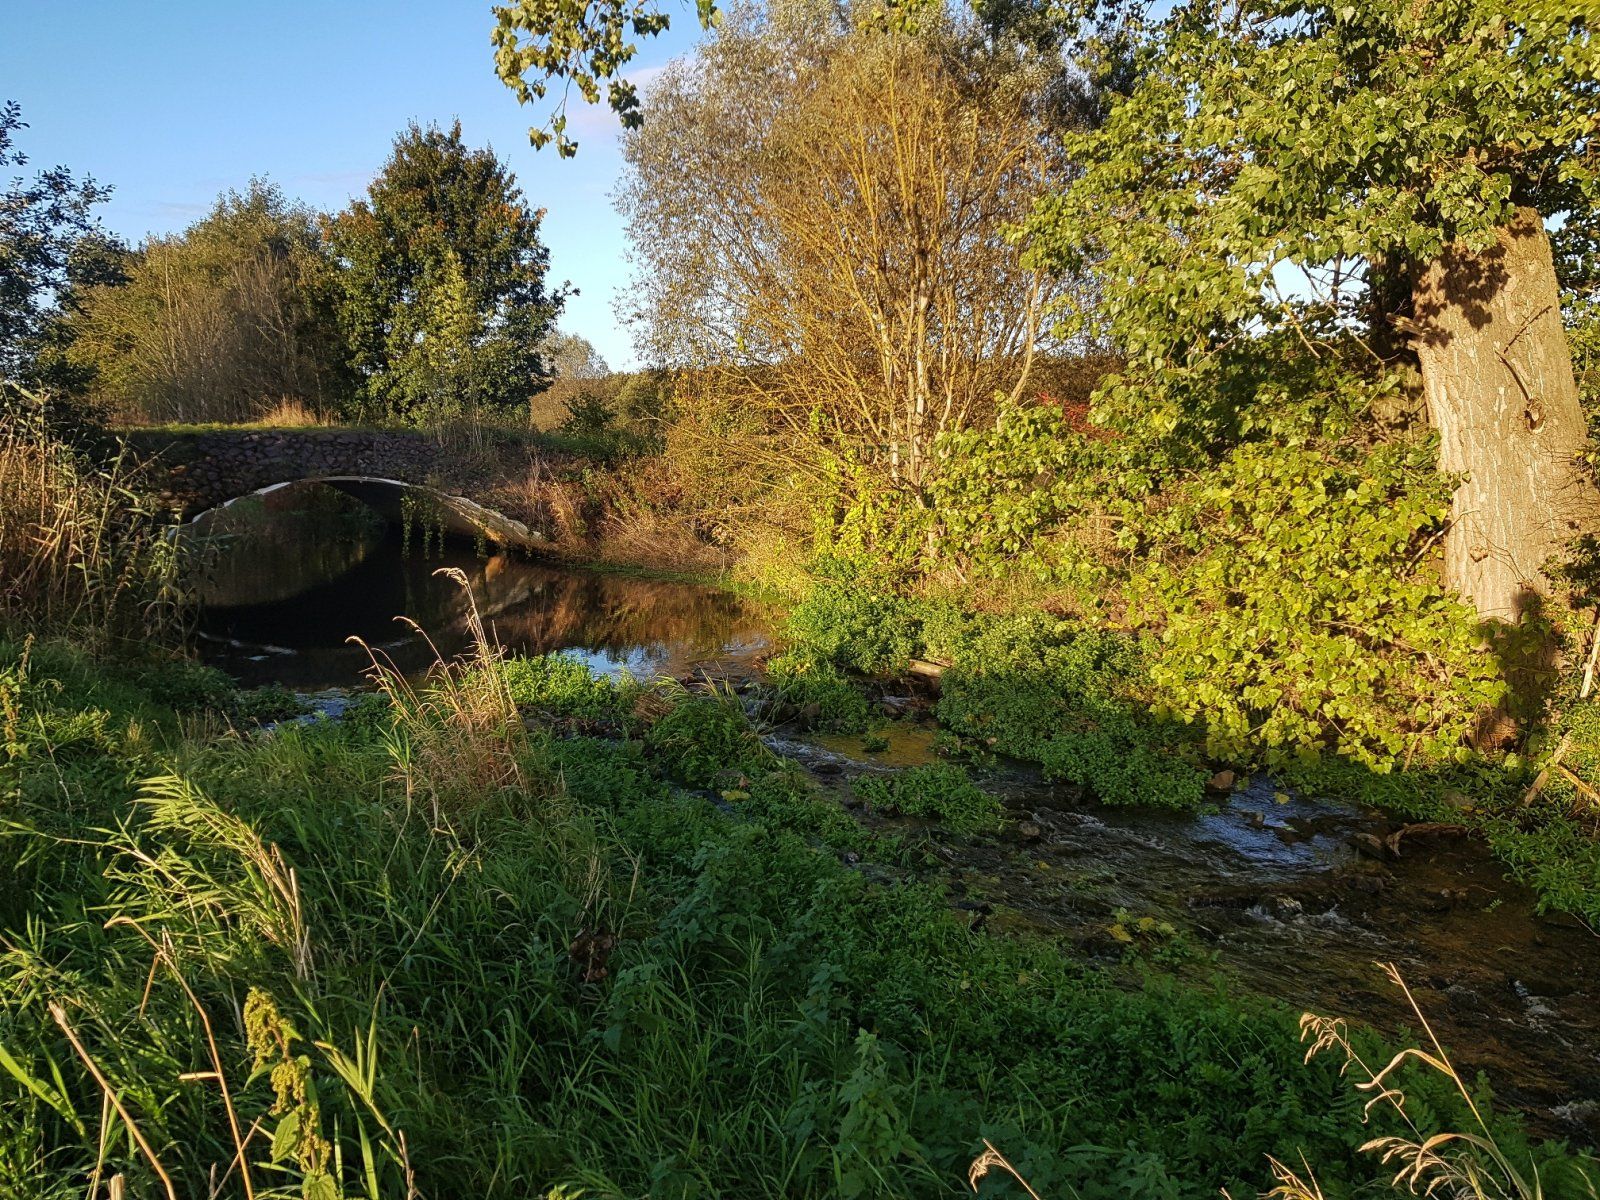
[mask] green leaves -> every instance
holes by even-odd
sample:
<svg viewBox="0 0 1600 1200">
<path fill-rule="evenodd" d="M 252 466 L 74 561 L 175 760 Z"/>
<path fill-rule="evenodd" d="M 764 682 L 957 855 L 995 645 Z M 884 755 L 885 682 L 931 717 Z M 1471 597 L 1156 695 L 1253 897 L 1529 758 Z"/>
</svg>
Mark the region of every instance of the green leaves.
<svg viewBox="0 0 1600 1200">
<path fill-rule="evenodd" d="M 668 29 L 671 19 L 650 0 L 602 0 L 598 3 L 582 3 L 577 0 L 517 0 L 494 6 L 496 25 L 492 35 L 497 76 L 525 104 L 546 98 L 552 81 L 563 81 L 591 104 L 599 104 L 603 89 L 607 103 L 627 129 L 640 125 L 637 86 L 620 76 L 639 49 L 630 37 L 654 37 Z M 544 126 L 529 128 L 529 140 L 538 149 L 552 143 L 563 158 L 575 156 L 579 144 L 567 135 L 566 89 Z M 717 18 L 712 0 L 695 0 L 702 27 L 710 27 Z"/>
<path fill-rule="evenodd" d="M 1210 752 L 1228 759 L 1262 754 L 1270 761 L 1332 751 L 1381 771 L 1399 760 L 1438 761 L 1456 756 L 1480 712 L 1500 699 L 1505 689 L 1492 656 L 1483 654 L 1473 615 L 1418 565 L 1437 538 L 1453 482 L 1432 472 L 1432 444 L 1413 437 L 1372 447 L 1323 444 L 1298 450 L 1269 442 L 1241 445 L 1210 475 L 1180 490 L 1146 532 L 1153 553 L 1129 580 L 1132 608 L 1160 638 L 1150 675 L 1167 711 L 1202 728 Z"/>
<path fill-rule="evenodd" d="M 1494 0 L 1417 5 L 1407 0 L 1378 0 L 1360 5 L 1247 0 L 1222 17 L 1211 4 L 1183 4 L 1143 45 L 1141 78 L 1098 128 L 1068 138 L 1068 152 L 1083 170 L 1060 194 L 1041 204 L 1029 226 L 1034 254 L 1056 265 L 1093 262 L 1102 281 L 1104 312 L 1137 371 L 1153 374 L 1195 355 L 1219 353 L 1246 327 L 1271 327 L 1285 318 L 1262 267 L 1285 262 L 1313 272 L 1352 259 L 1430 259 L 1448 242 L 1483 243 L 1520 202 L 1585 224 L 1597 196 L 1590 144 L 1600 125 L 1599 57 L 1586 22 L 1538 1 L 1509 6 Z M 1362 280 L 1346 268 L 1345 283 L 1358 289 Z"/>
<path fill-rule="evenodd" d="M 1387 432 L 1377 413 L 1402 411 L 1410 401 L 1397 381 L 1346 365 L 1337 345 L 1319 359 L 1284 335 L 1254 340 L 1250 356 L 1184 373 L 1166 390 L 1117 381 L 1101 389 L 1092 420 L 1075 424 L 1059 403 L 1003 407 L 993 427 L 942 439 L 943 470 L 929 489 L 934 540 L 921 539 L 918 563 L 930 578 L 953 562 L 969 580 L 1035 580 L 1063 605 L 1134 632 L 1115 653 L 1081 625 L 1036 629 L 1021 618 L 952 621 L 937 603 L 894 599 L 859 586 L 870 552 L 857 552 L 841 584 L 824 584 L 796 610 L 795 635 L 822 655 L 872 672 L 921 654 L 950 662 L 939 712 L 946 727 L 975 743 L 1043 763 L 1048 774 L 1084 784 L 1109 800 L 1183 804 L 1199 798 L 1199 775 L 1161 747 L 1196 742 L 1216 759 L 1283 762 L 1332 753 L 1383 772 L 1399 762 L 1444 762 L 1460 756 L 1478 713 L 1502 699 L 1505 684 L 1471 613 L 1440 584 L 1436 556 L 1455 481 L 1436 472 L 1433 442 L 1416 432 Z"/>
<path fill-rule="evenodd" d="M 549 254 L 539 235 L 542 212 L 530 209 L 515 177 L 491 151 L 468 148 L 458 122 L 448 129 L 412 125 L 396 139 L 393 153 L 367 195 L 331 221 L 329 244 L 340 262 L 338 322 L 361 390 L 362 416 L 431 423 L 524 404 L 548 376 L 537 349 L 561 308 L 565 294 L 545 288 Z"/>
<path fill-rule="evenodd" d="M 955 765 L 942 763 L 910 768 L 890 776 L 864 776 L 855 785 L 856 794 L 864 801 L 885 812 L 939 819 L 955 833 L 973 833 L 998 828 L 1002 814 L 1000 802 L 971 781 L 965 770 Z"/>
</svg>

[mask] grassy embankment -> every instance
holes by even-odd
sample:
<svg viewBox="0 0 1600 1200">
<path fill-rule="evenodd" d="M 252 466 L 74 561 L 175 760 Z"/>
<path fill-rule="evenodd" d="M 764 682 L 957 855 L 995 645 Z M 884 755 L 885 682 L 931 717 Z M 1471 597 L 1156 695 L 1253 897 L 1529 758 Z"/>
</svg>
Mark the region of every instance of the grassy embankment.
<svg viewBox="0 0 1600 1200">
<path fill-rule="evenodd" d="M 396 681 L 346 721 L 252 733 L 257 702 L 185 663 L 115 668 L 51 641 L 0 649 L 0 792 L 5 806 L 0 971 L 0 1179 L 13 1195 L 80 1195 L 91 1179 L 125 1174 L 130 1194 L 203 1194 L 213 1171 L 229 1193 L 328 1195 L 447 1195 L 526 1195 L 561 1185 L 595 1195 L 950 1195 L 987 1137 L 1046 1195 L 1244 1196 L 1269 1181 L 1266 1155 L 1311 1162 L 1331 1195 L 1384 1171 L 1355 1147 L 1378 1132 L 1409 1132 L 1386 1107 L 1366 1126 L 1338 1055 L 1304 1065 L 1293 1013 L 1173 983 L 1133 962 L 1113 974 L 1071 962 L 1050 945 L 974 933 L 934 886 L 903 881 L 919 844 L 868 833 L 761 746 L 740 709 L 722 698 L 615 686 L 561 660 L 469 663 L 417 693 Z M 1422 1132 L 1475 1126 L 1446 1079 L 1407 1067 L 1408 1105 Z M 1495 1123 L 1499 1143 L 1524 1173 L 1540 1162 L 1548 1195 L 1577 1186 L 1556 1148 L 1528 1151 L 1509 1124 Z M 961 829 L 993 819 L 953 788 L 948 822 Z M 1389 1052 L 1358 1032 L 1355 1045 L 1375 1067 Z"/>
</svg>

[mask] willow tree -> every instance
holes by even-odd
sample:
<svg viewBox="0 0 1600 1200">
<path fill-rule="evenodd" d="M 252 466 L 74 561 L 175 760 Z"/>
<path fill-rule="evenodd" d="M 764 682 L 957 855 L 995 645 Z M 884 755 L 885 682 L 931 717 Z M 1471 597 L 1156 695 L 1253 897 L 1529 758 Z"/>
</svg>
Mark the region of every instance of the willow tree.
<svg viewBox="0 0 1600 1200">
<path fill-rule="evenodd" d="M 643 127 L 626 138 L 629 172 L 620 194 L 637 260 L 646 349 L 656 361 L 696 370 L 761 421 L 792 465 L 819 467 L 835 452 L 864 461 L 879 478 L 916 490 L 937 466 L 933 445 L 942 432 L 967 427 L 990 411 L 997 393 L 1019 390 L 1028 376 L 1053 279 L 1026 264 L 1007 232 L 1026 216 L 1048 177 L 1052 153 L 1028 105 L 1027 79 L 983 77 L 939 29 L 914 33 L 873 25 L 853 28 L 819 6 L 796 5 L 760 16 L 735 12 L 696 57 L 660 77 L 642 109 Z"/>
<path fill-rule="evenodd" d="M 1331 274 L 1362 281 L 1383 325 L 1404 334 L 1420 364 L 1429 420 L 1439 433 L 1441 470 L 1462 475 L 1445 541 L 1446 578 L 1485 617 L 1516 621 L 1548 587 L 1547 564 L 1576 533 L 1595 526 L 1600 499 L 1578 459 L 1586 431 L 1563 329 L 1547 225 L 1565 222 L 1567 236 L 1582 233 L 1600 184 L 1594 137 L 1600 122 L 1594 0 L 1333 0 L 1208 0 L 1179 6 L 1150 40 L 1137 83 L 1094 131 L 1068 140 L 1081 174 L 1037 213 L 1032 232 L 1046 262 L 1093 263 L 1104 285 L 1103 303 L 1134 375 L 1152 387 L 1238 349 L 1252 330 L 1285 315 L 1275 281 Z"/>
</svg>

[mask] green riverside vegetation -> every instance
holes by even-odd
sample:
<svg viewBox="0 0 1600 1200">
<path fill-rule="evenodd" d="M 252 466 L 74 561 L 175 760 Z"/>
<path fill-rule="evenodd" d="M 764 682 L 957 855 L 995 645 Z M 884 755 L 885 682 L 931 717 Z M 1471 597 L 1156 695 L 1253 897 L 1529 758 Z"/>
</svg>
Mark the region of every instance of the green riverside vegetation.
<svg viewBox="0 0 1600 1200">
<path fill-rule="evenodd" d="M 567 87 L 621 119 L 617 197 L 639 277 L 622 301 L 644 368 L 625 378 L 555 323 L 572 291 L 551 281 L 540 199 L 456 124 L 411 123 L 362 199 L 323 215 L 256 179 L 186 229 L 127 247 L 94 217 L 108 189 L 55 167 L 0 187 L 0 1200 L 944 1196 L 1332 1200 L 1408 1191 L 1467 1200 L 1596 1199 L 1600 1163 L 1494 1110 L 1487 1082 L 1461 1079 L 1394 966 L 1386 971 L 1422 1031 L 1398 1042 L 1251 995 L 1184 955 L 1180 923 L 1118 907 L 1105 956 L 974 914 L 986 902 L 957 872 L 1046 837 L 1043 818 L 1013 821 L 980 769 L 1019 759 L 1067 798 L 1199 814 L 1241 782 L 1374 806 L 1400 827 L 1374 843 L 1396 855 L 1410 823 L 1481 839 L 1541 906 L 1600 927 L 1600 107 L 1596 0 L 1199 0 L 695 2 L 705 37 L 642 92 L 624 72 L 675 0 L 506 0 L 493 6 L 494 71 L 520 102 L 550 101 L 531 137 L 570 157 Z M 189 617 L 158 464 L 134 462 L 109 425 L 238 430 L 344 422 L 417 429 L 439 442 L 440 478 L 537 529 L 555 554 L 699 571 L 785 598 L 783 644 L 748 687 L 616 682 L 565 658 L 506 658 L 473 614 L 476 651 L 415 680 L 386 671 L 335 721 L 282 687 L 247 692 L 184 656 Z M 790 733 L 860 737 L 864 754 L 894 752 L 889 719 L 928 709 L 939 760 L 899 771 L 802 769 Z M 21 108 L 0 104 L 0 167 L 23 169 Z M 400 541 L 427 556 L 444 532 L 408 503 Z"/>
<path fill-rule="evenodd" d="M 130 1195 L 203 1195 L 208 1177 L 267 1196 L 474 1196 L 953 1195 L 987 1138 L 1045 1195 L 1188 1197 L 1251 1193 L 1268 1180 L 1266 1155 L 1308 1159 L 1332 1196 L 1382 1174 L 1360 1143 L 1404 1128 L 1383 1108 L 1364 1126 L 1360 1099 L 1332 1061 L 1303 1062 L 1293 1014 L 1265 1003 L 1171 983 L 1132 964 L 1112 972 L 1076 964 L 1046 943 L 974 933 L 917 871 L 917 843 L 866 831 L 763 746 L 726 699 L 598 681 L 566 660 L 499 661 L 487 653 L 417 689 L 394 680 L 345 719 L 259 729 L 248 717 L 282 707 L 233 692 L 218 675 L 182 663 L 113 668 L 55 641 L 0 646 L 0 929 L 0 1193 L 77 1197 L 92 1180 L 124 1175 Z M 998 816 L 951 767 L 889 784 L 893 806 L 970 828 Z M 1408 1109 L 1424 1134 L 1471 1122 L 1446 1079 L 1407 1068 Z M 1576 1165 L 1554 1146 L 1530 1150 L 1510 1125 L 1495 1123 L 1496 1143 L 1524 1170 L 1538 1163 L 1547 1195 L 1577 1194 Z M 1388 1051 L 1358 1033 L 1365 1058 L 1384 1062 Z M 617 736 L 577 732 L 603 716 Z"/>
</svg>

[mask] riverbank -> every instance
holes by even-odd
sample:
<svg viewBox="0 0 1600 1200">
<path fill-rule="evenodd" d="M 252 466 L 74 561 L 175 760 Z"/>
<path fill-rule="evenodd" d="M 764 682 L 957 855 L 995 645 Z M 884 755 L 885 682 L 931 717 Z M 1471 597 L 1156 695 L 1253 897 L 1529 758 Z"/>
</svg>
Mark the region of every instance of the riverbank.
<svg viewBox="0 0 1600 1200">
<path fill-rule="evenodd" d="M 1148 945 L 1101 962 L 1067 955 L 1050 940 L 990 929 L 938 881 L 938 848 L 958 809 L 924 808 L 929 835 L 865 825 L 759 740 L 742 707 L 725 697 L 618 685 L 565 660 L 480 661 L 417 693 L 397 683 L 342 719 L 256 734 L 233 692 L 191 666 L 117 668 L 50 643 L 0 653 L 6 821 L 0 924 L 19 933 L 5 947 L 0 1178 L 27 1180 L 26 1195 L 79 1195 L 100 1154 L 136 1195 L 159 1187 L 158 1169 L 193 1187 L 213 1169 L 240 1175 L 238 1140 L 257 1186 L 352 1194 L 525 1195 L 563 1185 L 595 1195 L 952 1195 L 987 1138 L 1045 1195 L 1243 1196 L 1272 1182 L 1265 1155 L 1312 1165 L 1330 1195 L 1389 1174 L 1358 1145 L 1396 1123 L 1382 1108 L 1368 1126 L 1335 1057 L 1305 1063 L 1294 1012 L 1169 976 Z M 1447 1079 L 1406 1067 L 1410 1109 L 1424 1131 L 1471 1126 Z M 1508 1122 L 1494 1130 L 1514 1162 L 1542 1162 L 1547 1196 L 1571 1189 L 1557 1147 L 1526 1152 Z M 1358 1030 L 1354 1043 L 1375 1066 L 1389 1051 Z"/>
<path fill-rule="evenodd" d="M 1458 828 L 1485 843 L 1513 877 L 1537 892 L 1541 911 L 1568 913 L 1593 930 L 1600 927 L 1600 836 L 1588 778 L 1600 763 L 1600 726 L 1593 701 L 1571 703 L 1556 724 L 1537 731 L 1538 753 L 1481 753 L 1462 748 L 1448 756 L 1399 764 L 1374 763 L 1328 750 L 1312 753 L 1220 752 L 1205 723 L 1173 711 L 1150 678 L 1150 638 L 1025 608 L 982 612 L 955 594 L 909 597 L 874 588 L 867 580 L 843 582 L 823 578 L 794 605 L 788 628 L 790 647 L 778 669 L 819 689 L 835 688 L 852 673 L 895 677 L 920 660 L 941 663 L 941 689 L 932 711 L 945 735 L 942 750 L 955 757 L 980 762 L 997 753 L 1037 764 L 1047 778 L 1076 784 L 1104 803 L 1189 810 L 1266 770 L 1292 790 L 1373 806 L 1399 820 Z M 1550 767 L 1552 750 L 1564 742 L 1560 758 Z"/>
</svg>

